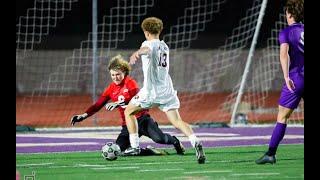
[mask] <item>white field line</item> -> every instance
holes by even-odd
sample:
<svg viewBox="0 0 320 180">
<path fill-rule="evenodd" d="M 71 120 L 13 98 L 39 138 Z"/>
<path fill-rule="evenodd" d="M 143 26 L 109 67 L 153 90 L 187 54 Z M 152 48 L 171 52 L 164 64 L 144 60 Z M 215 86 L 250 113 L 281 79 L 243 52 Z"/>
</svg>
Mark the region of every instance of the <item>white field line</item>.
<svg viewBox="0 0 320 180">
<path fill-rule="evenodd" d="M 106 127 L 72 127 L 68 128 L 64 127 L 62 128 L 35 128 L 36 131 L 41 132 L 60 131 L 78 131 L 84 131 L 89 130 L 87 131 L 98 130 L 120 130 L 123 128 L 120 126 L 108 126 Z M 172 125 L 161 125 L 158 127 L 162 128 L 175 129 Z"/>
<path fill-rule="evenodd" d="M 45 166 L 50 165 L 55 163 L 38 163 L 36 164 L 16 164 L 16 167 L 22 167 L 37 166 Z"/>
<path fill-rule="evenodd" d="M 116 139 L 120 132 L 76 132 L 78 133 L 73 132 L 71 133 L 36 133 L 20 134 L 16 134 L 16 137 L 38 137 L 57 138 L 86 138 L 105 139 Z M 196 135 L 200 137 L 205 136 L 212 136 L 225 137 L 238 136 L 241 134 L 229 133 L 195 133 Z M 185 136 L 181 133 L 176 133 L 164 131 L 164 133 L 168 133 L 176 136 L 183 137 Z"/>
<path fill-rule="evenodd" d="M 244 147 L 251 146 L 249 147 L 256 146 L 262 146 L 269 145 L 269 142 L 262 144 L 258 144 L 244 145 L 235 145 L 227 146 L 223 146 L 209 147 L 210 148 L 216 148 L 214 149 L 229 147 Z M 303 144 L 305 143 L 294 143 L 292 144 L 282 144 L 282 146 L 287 146 L 292 145 Z"/>
<path fill-rule="evenodd" d="M 172 169 L 150 169 L 138 170 L 135 172 L 152 172 L 167 171 L 182 171 L 185 169 L 179 168 L 174 169 L 170 168 Z"/>
<path fill-rule="evenodd" d="M 103 165 L 99 164 L 83 164 L 65 165 L 57 165 L 47 167 L 49 168 L 85 168 L 89 167 L 89 168 L 98 170 L 99 169 L 115 169 L 119 168 L 119 166 L 123 167 L 127 167 L 129 169 L 137 169 L 141 166 L 150 165 L 158 165 L 175 164 L 194 163 L 194 161 L 187 161 L 179 162 L 173 161 L 169 161 L 167 162 L 159 162 L 141 163 L 123 163 L 115 165 L 116 164 L 107 164 Z M 47 166 L 55 163 L 40 163 L 38 164 L 18 164 L 15 166 L 19 167 L 38 166 Z"/>
<path fill-rule="evenodd" d="M 270 139 L 271 137 L 270 135 L 267 135 L 263 136 L 248 136 L 232 137 L 206 137 L 202 138 L 200 137 L 198 138 L 204 141 L 220 141 L 237 140 L 247 140 L 264 139 Z M 304 139 L 304 135 L 286 135 L 285 134 L 284 139 Z"/>
<path fill-rule="evenodd" d="M 48 166 L 48 168 L 85 168 L 89 167 L 89 168 L 97 170 L 108 169 L 118 169 L 119 167 L 119 164 L 116 165 L 112 164 L 107 165 L 95 164 L 84 164 L 66 165 L 59 165 L 49 166 L 55 163 L 40 163 L 38 164 L 17 164 L 16 167 L 20 167 L 39 166 Z M 182 162 L 171 161 L 167 162 L 162 162 L 144 163 L 126 163 L 120 164 L 120 166 L 124 169 L 137 169 L 141 166 L 148 165 L 158 165 L 175 164 L 194 163 L 194 161 L 186 161 Z"/>
<path fill-rule="evenodd" d="M 59 128 L 35 128 L 36 131 L 40 132 L 61 131 L 68 131 L 73 130 L 77 131 L 90 130 L 90 131 L 95 130 L 121 130 L 121 127 L 119 126 L 110 126 L 106 127 L 75 127 L 65 128 L 67 127 Z M 238 125 L 234 125 L 234 127 L 274 127 L 275 123 L 271 123 L 269 124 L 256 124 Z M 176 129 L 171 125 L 160 125 L 158 126 L 162 129 L 166 128 L 171 129 Z M 287 127 L 304 127 L 304 124 L 288 124 Z M 199 128 L 199 125 L 191 125 L 192 128 Z"/>
<path fill-rule="evenodd" d="M 75 164 L 74 167 L 105 167 L 105 165 L 97 164 Z"/>
<path fill-rule="evenodd" d="M 25 153 L 21 152 L 23 153 L 17 153 L 16 151 L 16 154 L 45 154 L 50 153 L 61 154 L 65 154 L 79 152 L 97 152 L 100 150 L 86 150 L 76 151 L 77 150 L 73 151 L 57 152 L 43 152 Z M 270 143 L 266 143 L 264 144 L 260 144 L 244 145 L 238 145 L 224 146 L 208 147 L 205 148 L 214 148 L 216 149 L 228 147 L 239 147 L 256 146 L 264 146 L 269 144 Z M 282 146 L 287 146 L 301 144 L 305 144 L 303 143 L 295 143 L 293 144 L 282 144 Z M 161 149 L 167 149 L 165 148 L 158 148 Z M 209 162 L 211 161 L 206 161 Z M 226 160 L 225 162 L 227 162 Z"/>
<path fill-rule="evenodd" d="M 235 174 L 231 174 L 231 176 L 259 176 L 262 175 L 260 176 L 273 175 L 278 175 L 281 173 L 237 173 Z"/>
<path fill-rule="evenodd" d="M 184 172 L 184 174 L 196 174 L 211 173 L 229 173 L 233 171 L 231 170 L 212 170 L 210 171 L 196 171 Z"/>
<path fill-rule="evenodd" d="M 73 166 L 64 165 L 60 165 L 62 166 L 50 166 L 47 168 L 58 168 L 56 169 L 61 168 L 71 168 Z"/>
<path fill-rule="evenodd" d="M 94 142 L 69 142 L 65 143 L 16 143 L 16 147 L 30 147 L 47 146 L 72 146 L 76 145 L 74 146 L 81 145 L 100 145 L 100 143 Z"/>
<path fill-rule="evenodd" d="M 96 168 L 92 168 L 90 169 L 99 170 L 104 170 L 108 169 L 108 170 L 112 169 L 113 170 L 128 169 L 139 169 L 140 167 L 129 166 L 127 167 L 106 167 Z"/>
<path fill-rule="evenodd" d="M 266 135 L 264 136 L 248 136 L 228 137 L 198 137 L 203 141 L 224 141 L 243 140 L 262 140 L 262 139 L 266 140 L 270 139 L 271 136 L 270 135 Z M 70 142 L 66 143 L 16 143 L 16 147 L 25 147 L 44 146 L 57 146 L 76 145 L 98 145 L 101 143 L 93 142 Z M 284 139 L 304 139 L 304 135 L 286 135 L 285 134 Z M 150 138 L 143 136 L 140 138 L 140 142 L 153 142 Z M 186 137 L 181 137 L 179 138 L 181 142 L 187 142 L 190 140 Z"/>
<path fill-rule="evenodd" d="M 165 178 L 166 180 L 173 179 L 181 179 L 179 180 L 184 179 L 190 179 L 205 180 L 212 178 L 208 176 L 195 177 L 191 176 L 179 176 L 177 177 L 171 177 Z"/>
</svg>

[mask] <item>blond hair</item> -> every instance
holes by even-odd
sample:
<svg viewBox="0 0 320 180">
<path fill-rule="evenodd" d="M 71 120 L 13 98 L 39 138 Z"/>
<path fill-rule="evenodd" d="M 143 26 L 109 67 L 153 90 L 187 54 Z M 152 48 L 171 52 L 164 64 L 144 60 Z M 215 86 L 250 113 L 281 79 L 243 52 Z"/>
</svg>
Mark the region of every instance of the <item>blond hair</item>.
<svg viewBox="0 0 320 180">
<path fill-rule="evenodd" d="M 149 17 L 145 19 L 144 19 L 141 25 L 142 30 L 145 31 L 149 32 L 151 34 L 160 34 L 162 32 L 163 28 L 163 24 L 162 20 L 156 17 Z"/>
<path fill-rule="evenodd" d="M 128 75 L 131 70 L 131 67 L 127 61 L 125 60 L 124 59 L 121 55 L 117 55 L 117 56 L 112 57 L 108 65 L 108 69 L 109 71 L 112 70 L 119 70 L 125 74 L 125 76 Z"/>
</svg>

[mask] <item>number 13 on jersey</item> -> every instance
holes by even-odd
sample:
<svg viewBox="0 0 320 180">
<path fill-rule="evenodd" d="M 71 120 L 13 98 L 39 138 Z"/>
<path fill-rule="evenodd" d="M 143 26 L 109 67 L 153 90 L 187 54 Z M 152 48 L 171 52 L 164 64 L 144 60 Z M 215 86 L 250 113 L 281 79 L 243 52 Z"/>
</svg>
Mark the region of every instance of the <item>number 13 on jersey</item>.
<svg viewBox="0 0 320 180">
<path fill-rule="evenodd" d="M 167 54 L 164 52 L 159 52 L 159 57 L 158 66 L 166 67 L 167 65 L 167 61 L 166 63 L 167 59 Z"/>
</svg>

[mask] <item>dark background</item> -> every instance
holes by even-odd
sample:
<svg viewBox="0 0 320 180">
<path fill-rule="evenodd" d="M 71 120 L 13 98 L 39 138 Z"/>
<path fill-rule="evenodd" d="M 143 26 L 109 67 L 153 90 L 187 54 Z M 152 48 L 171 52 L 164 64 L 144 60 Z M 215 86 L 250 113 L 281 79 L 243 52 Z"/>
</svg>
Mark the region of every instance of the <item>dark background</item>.
<svg viewBox="0 0 320 180">
<path fill-rule="evenodd" d="M 92 31 L 91 27 L 92 23 L 91 18 L 92 4 L 92 0 L 80 0 L 72 5 L 72 11 L 66 12 L 63 20 L 60 20 L 56 27 L 50 29 L 50 34 L 38 47 L 49 49 L 70 49 L 79 48 L 80 42 L 88 38 L 88 32 Z M 206 49 L 216 48 L 224 44 L 226 38 L 232 33 L 232 28 L 237 27 L 241 17 L 244 17 L 246 10 L 252 6 L 253 0 L 226 0 L 226 2 L 221 5 L 220 13 L 214 15 L 213 20 L 207 24 L 205 31 L 200 32 L 197 40 L 192 41 L 191 48 Z M 175 24 L 178 17 L 183 16 L 184 12 L 184 8 L 190 4 L 191 0 L 154 0 L 154 6 L 149 9 L 146 16 L 156 16 L 162 19 L 164 23 L 163 35 L 168 32 L 170 26 Z M 274 1 L 268 1 L 266 10 L 261 28 L 257 45 L 258 48 L 265 46 L 266 40 L 270 34 L 270 30 L 274 25 L 274 21 L 279 20 L 279 14 L 282 10 L 285 1 Z M 128 49 L 135 48 L 145 39 L 139 25 L 136 25 L 132 33 L 128 34 L 127 39 L 119 44 L 118 48 Z M 26 16 L 28 8 L 32 8 L 35 0 L 16 0 L 16 24 L 18 24 L 20 16 Z M 111 7 L 115 6 L 117 0 L 98 0 L 98 24 L 102 22 L 103 15 L 108 14 Z"/>
</svg>

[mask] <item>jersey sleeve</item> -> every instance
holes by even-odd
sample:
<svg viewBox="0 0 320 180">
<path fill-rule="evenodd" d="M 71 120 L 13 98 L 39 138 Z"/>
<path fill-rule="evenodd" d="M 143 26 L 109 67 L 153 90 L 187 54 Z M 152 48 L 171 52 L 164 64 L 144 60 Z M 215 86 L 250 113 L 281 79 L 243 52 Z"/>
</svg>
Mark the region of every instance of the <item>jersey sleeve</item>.
<svg viewBox="0 0 320 180">
<path fill-rule="evenodd" d="M 101 96 L 102 96 L 106 97 L 110 99 L 110 95 L 113 90 L 111 83 L 104 91 Z"/>
<path fill-rule="evenodd" d="M 130 79 L 127 83 L 126 87 L 127 86 L 128 87 L 130 95 L 133 97 L 134 96 L 139 92 L 139 87 L 136 81 L 132 79 Z"/>
<path fill-rule="evenodd" d="M 111 86 L 108 86 L 105 90 L 101 95 L 98 100 L 85 111 L 88 115 L 89 116 L 93 115 L 94 114 L 102 108 L 110 99 Z"/>
<path fill-rule="evenodd" d="M 279 42 L 280 44 L 287 43 L 288 43 L 287 33 L 285 32 L 287 32 L 285 29 L 283 30 L 279 33 L 279 38 L 278 36 Z"/>
<path fill-rule="evenodd" d="M 140 48 L 147 47 L 151 50 L 152 50 L 152 45 L 150 41 L 144 41 L 141 46 Z"/>
</svg>

